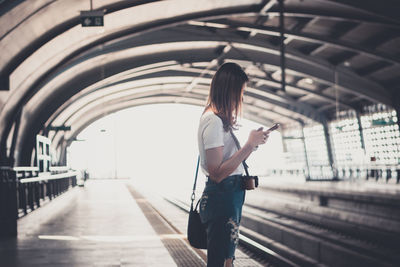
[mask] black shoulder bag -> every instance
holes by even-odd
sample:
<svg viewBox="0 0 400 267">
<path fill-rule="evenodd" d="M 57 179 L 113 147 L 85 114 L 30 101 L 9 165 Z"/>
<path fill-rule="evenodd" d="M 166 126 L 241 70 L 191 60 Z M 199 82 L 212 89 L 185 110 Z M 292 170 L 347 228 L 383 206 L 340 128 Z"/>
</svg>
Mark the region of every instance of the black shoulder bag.
<svg viewBox="0 0 400 267">
<path fill-rule="evenodd" d="M 244 159 L 244 161 L 242 163 L 244 167 L 246 175 L 242 177 L 241 185 L 242 189 L 247 190 L 253 190 L 258 187 L 258 176 L 250 176 L 248 170 L 248 166 Z M 238 149 L 239 150 L 241 149 L 240 144 L 238 140 L 234 134 L 232 130 L 230 130 L 230 132 L 235 143 Z"/>
<path fill-rule="evenodd" d="M 195 192 L 199 166 L 200 160 L 200 155 L 198 159 L 195 178 L 193 187 L 193 191 L 191 197 L 191 205 L 189 215 L 187 231 L 187 237 L 190 245 L 196 248 L 203 249 L 207 249 L 207 235 L 205 227 L 202 223 L 200 217 L 199 213 L 197 210 L 200 200 L 199 200 L 193 209 L 193 205 L 195 198 Z"/>
</svg>

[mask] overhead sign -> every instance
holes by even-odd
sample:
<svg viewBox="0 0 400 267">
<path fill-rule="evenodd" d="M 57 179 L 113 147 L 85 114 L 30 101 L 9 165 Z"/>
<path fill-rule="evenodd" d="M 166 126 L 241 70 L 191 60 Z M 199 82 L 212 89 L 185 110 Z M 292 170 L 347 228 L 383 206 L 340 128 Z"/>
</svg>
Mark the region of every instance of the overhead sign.
<svg viewBox="0 0 400 267">
<path fill-rule="evenodd" d="M 80 14 L 81 19 L 81 23 L 82 27 L 95 27 L 104 26 L 104 11 L 100 10 L 96 10 L 94 11 L 81 11 L 81 16 Z"/>
<path fill-rule="evenodd" d="M 372 120 L 372 125 L 376 126 L 387 125 L 391 125 L 395 124 L 394 120 L 392 119 L 387 118 L 385 119 L 378 119 Z"/>
</svg>

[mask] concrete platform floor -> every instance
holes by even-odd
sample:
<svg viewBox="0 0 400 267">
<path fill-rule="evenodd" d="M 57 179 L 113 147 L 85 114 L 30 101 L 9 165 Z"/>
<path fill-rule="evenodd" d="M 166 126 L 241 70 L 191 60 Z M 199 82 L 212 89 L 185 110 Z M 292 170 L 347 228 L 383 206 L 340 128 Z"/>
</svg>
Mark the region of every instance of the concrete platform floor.
<svg viewBox="0 0 400 267">
<path fill-rule="evenodd" d="M 81 188 L 77 187 L 62 195 L 46 205 L 18 220 L 18 238 L 6 240 L 0 240 L 0 267 L 6 267 L 47 266 L 51 267 L 64 266 L 73 267 L 86 266 L 176 266 L 174 261 L 137 204 L 128 191 L 123 180 L 100 180 L 96 181 L 88 181 L 85 186 Z"/>
</svg>

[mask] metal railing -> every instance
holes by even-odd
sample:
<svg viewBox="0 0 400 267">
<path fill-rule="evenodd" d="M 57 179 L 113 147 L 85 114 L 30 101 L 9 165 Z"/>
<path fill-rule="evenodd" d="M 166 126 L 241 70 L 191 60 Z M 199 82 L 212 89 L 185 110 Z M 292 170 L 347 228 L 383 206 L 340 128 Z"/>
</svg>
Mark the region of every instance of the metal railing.
<svg viewBox="0 0 400 267">
<path fill-rule="evenodd" d="M 368 180 L 373 179 L 377 181 L 384 179 L 385 183 L 392 179 L 396 179 L 396 183 L 399 184 L 400 182 L 400 165 L 365 165 L 343 166 L 337 166 L 339 167 L 333 171 L 336 173 L 332 173 L 331 167 L 326 165 L 327 166 L 310 166 L 310 172 L 308 175 L 304 169 L 293 168 L 277 169 L 271 169 L 267 170 L 265 176 L 292 176 L 303 177 L 308 180 L 324 180 L 328 181 L 335 180 L 359 180 L 363 179 Z"/>
<path fill-rule="evenodd" d="M 30 172 L 23 169 L 17 172 L 17 177 L 19 182 L 18 187 L 19 216 L 24 215 L 40 206 L 42 201 L 50 200 L 61 194 L 61 193 L 67 191 L 71 187 L 76 186 L 76 177 L 78 173 L 75 171 L 69 171 L 67 170 L 62 173 L 53 174 L 49 173 L 39 173 L 36 175 L 31 175 L 35 172 Z"/>
<path fill-rule="evenodd" d="M 16 236 L 17 232 L 17 219 L 40 207 L 43 202 L 51 200 L 62 193 L 66 191 L 71 187 L 76 186 L 78 172 L 69 170 L 68 167 L 54 167 L 50 168 L 51 172 L 40 173 L 38 167 L 0 167 L 0 236 Z"/>
</svg>

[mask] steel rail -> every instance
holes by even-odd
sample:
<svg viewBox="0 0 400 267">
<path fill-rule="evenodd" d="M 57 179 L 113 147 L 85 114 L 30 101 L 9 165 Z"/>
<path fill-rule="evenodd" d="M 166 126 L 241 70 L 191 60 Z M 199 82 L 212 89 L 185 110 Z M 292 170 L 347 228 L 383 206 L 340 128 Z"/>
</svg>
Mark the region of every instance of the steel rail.
<svg viewBox="0 0 400 267">
<path fill-rule="evenodd" d="M 69 172 L 60 174 L 53 174 L 55 175 L 47 174 L 38 177 L 30 178 L 24 178 L 19 180 L 20 183 L 26 183 L 44 181 L 51 180 L 55 180 L 64 178 L 68 178 L 73 176 L 77 176 L 79 172 L 77 171 L 71 171 L 73 172 Z"/>
<path fill-rule="evenodd" d="M 261 255 L 261 257 L 266 259 L 274 264 L 276 264 L 279 266 L 283 266 L 300 267 L 298 265 L 280 255 L 272 250 L 253 240 L 249 237 L 246 237 L 244 234 L 239 235 L 240 244 L 244 244 L 246 248 L 256 253 Z M 166 197 L 164 197 L 165 200 L 185 212 L 189 213 L 189 205 L 181 201 L 176 201 Z"/>
</svg>

